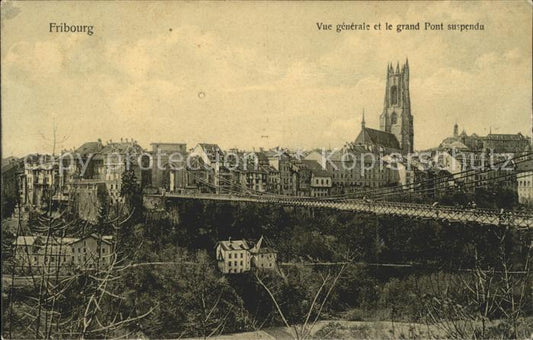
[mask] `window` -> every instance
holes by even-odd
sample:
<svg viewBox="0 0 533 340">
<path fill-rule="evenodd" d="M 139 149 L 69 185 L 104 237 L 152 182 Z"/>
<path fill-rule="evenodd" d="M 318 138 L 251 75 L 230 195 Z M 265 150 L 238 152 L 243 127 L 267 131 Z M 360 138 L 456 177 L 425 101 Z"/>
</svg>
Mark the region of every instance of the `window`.
<svg viewBox="0 0 533 340">
<path fill-rule="evenodd" d="M 397 104 L 398 100 L 398 93 L 397 86 L 392 86 L 391 89 L 391 104 Z"/>
<path fill-rule="evenodd" d="M 397 115 L 394 111 L 391 116 L 391 124 L 397 124 L 397 119 L 398 121 Z"/>
<path fill-rule="evenodd" d="M 232 258 L 232 254 L 230 252 L 228 255 L 229 260 L 230 259 Z"/>
<path fill-rule="evenodd" d="M 232 262 L 230 260 L 228 263 L 228 267 L 229 265 L 231 268 Z"/>
<path fill-rule="evenodd" d="M 241 252 L 240 257 L 243 258 L 243 253 L 242 254 Z"/>
<path fill-rule="evenodd" d="M 240 261 L 240 265 L 243 266 L 243 261 Z"/>
</svg>

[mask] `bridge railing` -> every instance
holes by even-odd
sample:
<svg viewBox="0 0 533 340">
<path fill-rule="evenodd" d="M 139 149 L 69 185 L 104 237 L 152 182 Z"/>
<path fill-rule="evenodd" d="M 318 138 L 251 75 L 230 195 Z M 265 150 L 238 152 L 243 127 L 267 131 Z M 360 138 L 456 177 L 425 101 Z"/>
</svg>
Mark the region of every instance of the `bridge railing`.
<svg viewBox="0 0 533 340">
<path fill-rule="evenodd" d="M 216 194 L 212 193 L 190 194 L 178 194 L 166 193 L 165 196 L 176 197 L 221 200 L 267 202 L 271 203 L 323 207 L 328 207 L 346 210 L 356 210 L 368 212 L 419 217 L 426 217 L 456 221 L 475 222 L 479 222 L 489 224 L 510 224 L 529 227 L 533 226 L 533 216 L 532 214 L 481 208 L 466 208 L 425 204 L 421 203 L 398 202 L 384 201 L 374 201 L 362 199 L 341 199 L 289 196 L 265 194 L 260 195 L 256 194 L 247 195 L 243 194 Z"/>
</svg>

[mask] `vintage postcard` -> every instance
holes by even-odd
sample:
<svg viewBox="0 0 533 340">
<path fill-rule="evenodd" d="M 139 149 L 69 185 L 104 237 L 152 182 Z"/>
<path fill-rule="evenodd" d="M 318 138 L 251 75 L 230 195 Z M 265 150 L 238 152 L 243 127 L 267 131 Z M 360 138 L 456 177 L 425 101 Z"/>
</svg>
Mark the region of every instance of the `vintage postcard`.
<svg viewBox="0 0 533 340">
<path fill-rule="evenodd" d="M 2 339 L 48 338 L 273 339 L 530 338 L 533 334 L 533 286 L 532 1 L 8 1 L 1 2 Z"/>
</svg>

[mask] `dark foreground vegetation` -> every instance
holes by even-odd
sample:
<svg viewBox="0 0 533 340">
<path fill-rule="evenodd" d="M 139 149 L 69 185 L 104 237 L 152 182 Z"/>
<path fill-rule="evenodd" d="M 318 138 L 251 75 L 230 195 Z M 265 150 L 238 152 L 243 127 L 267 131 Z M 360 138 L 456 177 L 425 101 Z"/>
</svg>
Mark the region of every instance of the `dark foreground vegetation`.
<svg viewBox="0 0 533 340">
<path fill-rule="evenodd" d="M 119 223 L 117 219 L 102 219 L 97 226 L 84 226 L 86 232 L 117 235 L 117 261 L 110 269 L 90 272 L 80 272 L 69 278 L 51 276 L 45 284 L 38 276 L 32 283 L 12 288 L 5 279 L 2 290 L 2 333 L 4 337 L 17 338 L 53 337 L 58 338 L 148 337 L 155 338 L 207 337 L 219 334 L 286 326 L 294 328 L 294 337 L 309 338 L 318 320 L 382 320 L 433 325 L 440 330 L 440 336 L 456 338 L 522 338 L 530 335 L 532 328 L 526 322 L 533 314 L 533 306 L 530 262 L 531 233 L 502 227 L 457 224 L 434 221 L 386 217 L 316 209 L 290 208 L 271 205 L 218 203 L 186 200 L 169 204 L 164 212 L 136 214 Z M 278 252 L 280 262 L 278 270 L 225 276 L 217 271 L 214 253 L 215 242 L 230 237 L 257 240 L 262 234 Z M 5 250 L 14 235 L 3 229 Z M 4 263 L 4 277 L 10 267 L 8 257 Z M 333 330 L 317 335 L 338 334 Z"/>
</svg>

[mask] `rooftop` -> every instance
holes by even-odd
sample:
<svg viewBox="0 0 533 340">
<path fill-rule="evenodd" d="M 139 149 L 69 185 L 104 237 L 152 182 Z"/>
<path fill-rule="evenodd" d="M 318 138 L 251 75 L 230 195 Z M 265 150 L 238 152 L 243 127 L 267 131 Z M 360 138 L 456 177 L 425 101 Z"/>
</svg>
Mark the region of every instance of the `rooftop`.
<svg viewBox="0 0 533 340">
<path fill-rule="evenodd" d="M 75 152 L 78 154 L 86 155 L 89 154 L 95 154 L 100 152 L 103 148 L 103 146 L 101 142 L 89 142 L 82 144 Z"/>
<path fill-rule="evenodd" d="M 230 240 L 232 239 L 225 241 L 219 241 L 218 243 L 223 249 L 228 250 L 249 250 L 250 248 L 246 240 Z"/>
</svg>

